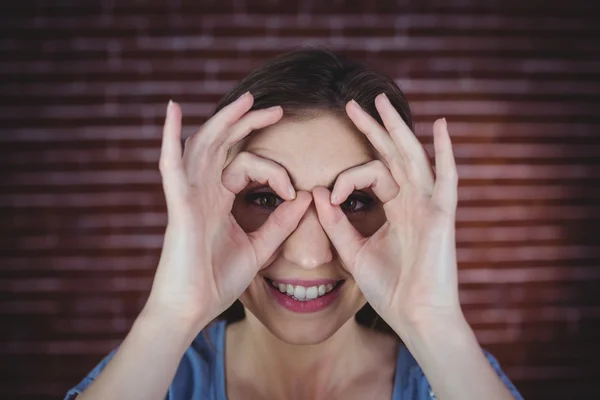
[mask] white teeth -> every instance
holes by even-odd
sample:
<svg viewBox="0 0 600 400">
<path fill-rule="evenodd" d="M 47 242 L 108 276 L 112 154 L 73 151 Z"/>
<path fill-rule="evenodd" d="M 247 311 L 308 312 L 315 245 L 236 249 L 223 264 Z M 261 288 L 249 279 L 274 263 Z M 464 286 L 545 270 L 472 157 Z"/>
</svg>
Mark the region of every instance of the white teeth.
<svg viewBox="0 0 600 400">
<path fill-rule="evenodd" d="M 306 296 L 306 288 L 302 286 L 297 285 L 294 290 L 294 297 L 295 297 L 299 300 L 303 300 Z"/>
<path fill-rule="evenodd" d="M 299 301 L 307 301 L 315 299 L 328 293 L 333 290 L 335 284 L 322 284 L 318 286 L 305 287 L 300 285 L 294 285 L 282 283 L 278 283 L 274 281 L 271 281 L 271 284 L 281 292 L 286 294 L 291 297 Z"/>
<path fill-rule="evenodd" d="M 318 294 L 318 288 L 315 286 L 313 286 L 306 289 L 306 299 L 313 299 L 317 298 Z"/>
</svg>

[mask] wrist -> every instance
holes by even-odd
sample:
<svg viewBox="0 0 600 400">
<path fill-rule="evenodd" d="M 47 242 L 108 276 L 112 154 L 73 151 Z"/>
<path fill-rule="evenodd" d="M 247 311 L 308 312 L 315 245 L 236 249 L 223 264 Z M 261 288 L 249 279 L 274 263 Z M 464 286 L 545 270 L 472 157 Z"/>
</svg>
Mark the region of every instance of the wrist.
<svg viewBox="0 0 600 400">
<path fill-rule="evenodd" d="M 400 320 L 392 326 L 394 330 L 408 346 L 408 343 L 424 346 L 432 345 L 439 340 L 447 341 L 450 340 L 457 340 L 462 341 L 469 337 L 474 335 L 473 332 L 460 308 L 453 310 L 446 310 L 442 312 L 434 312 L 420 313 Z"/>
<path fill-rule="evenodd" d="M 187 315 L 175 312 L 164 308 L 156 307 L 146 304 L 136 319 L 136 323 L 142 324 L 152 329 L 157 328 L 169 333 L 169 337 L 181 337 L 183 341 L 187 341 L 191 342 L 197 335 L 210 321 L 204 314 L 198 315 Z"/>
<path fill-rule="evenodd" d="M 471 354 L 475 348 L 479 349 L 479 345 L 476 337 L 472 329 L 462 314 L 450 316 L 445 315 L 439 316 L 435 319 L 421 320 L 417 323 L 410 325 L 403 330 L 401 338 L 411 353 L 420 363 L 426 360 L 432 360 L 444 354 L 460 354 L 464 355 Z"/>
</svg>

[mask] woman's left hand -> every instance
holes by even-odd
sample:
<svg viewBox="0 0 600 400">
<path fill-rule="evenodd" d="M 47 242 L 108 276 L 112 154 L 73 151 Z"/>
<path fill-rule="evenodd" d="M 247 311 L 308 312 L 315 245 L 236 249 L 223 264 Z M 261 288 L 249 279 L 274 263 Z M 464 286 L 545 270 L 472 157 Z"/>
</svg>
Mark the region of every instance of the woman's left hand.
<svg viewBox="0 0 600 400">
<path fill-rule="evenodd" d="M 348 103 L 346 109 L 348 116 L 382 156 L 383 162 L 375 161 L 346 170 L 338 176 L 330 196 L 329 190 L 322 187 L 314 188 L 313 195 L 320 221 L 345 266 L 353 276 L 366 299 L 380 316 L 402 336 L 398 330 L 411 329 L 439 321 L 462 317 L 458 294 L 455 230 L 455 217 L 457 202 L 457 173 L 450 139 L 445 119 L 437 120 L 433 125 L 435 156 L 435 179 L 424 149 L 384 94 L 375 99 L 376 107 L 385 125 L 385 129 L 354 101 Z M 376 233 L 369 237 L 363 237 L 352 225 L 339 206 L 354 190 L 370 187 L 382 202 L 387 221 Z"/>
</svg>

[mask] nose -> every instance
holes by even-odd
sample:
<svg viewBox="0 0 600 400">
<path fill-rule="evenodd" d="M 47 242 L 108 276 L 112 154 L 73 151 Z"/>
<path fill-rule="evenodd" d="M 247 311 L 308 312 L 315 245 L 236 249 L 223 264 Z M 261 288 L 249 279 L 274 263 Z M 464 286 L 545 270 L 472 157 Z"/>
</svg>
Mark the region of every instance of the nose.
<svg viewBox="0 0 600 400">
<path fill-rule="evenodd" d="M 305 269 L 313 269 L 332 261 L 333 256 L 331 244 L 328 237 L 320 224 L 316 210 L 313 203 L 307 210 L 296 229 L 286 240 L 283 244 L 283 257 L 290 262 Z"/>
</svg>

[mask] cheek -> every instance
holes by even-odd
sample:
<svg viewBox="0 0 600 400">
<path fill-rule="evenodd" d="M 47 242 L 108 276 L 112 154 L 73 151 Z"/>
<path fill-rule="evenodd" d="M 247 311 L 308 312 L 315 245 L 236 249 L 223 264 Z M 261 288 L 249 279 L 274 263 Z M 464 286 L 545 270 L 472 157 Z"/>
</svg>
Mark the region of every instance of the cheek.
<svg viewBox="0 0 600 400">
<path fill-rule="evenodd" d="M 236 221 L 245 232 L 253 232 L 259 229 L 268 218 L 270 213 L 262 210 L 257 207 L 250 206 L 246 204 L 242 196 L 237 195 L 235 200 L 231 212 Z"/>
</svg>

